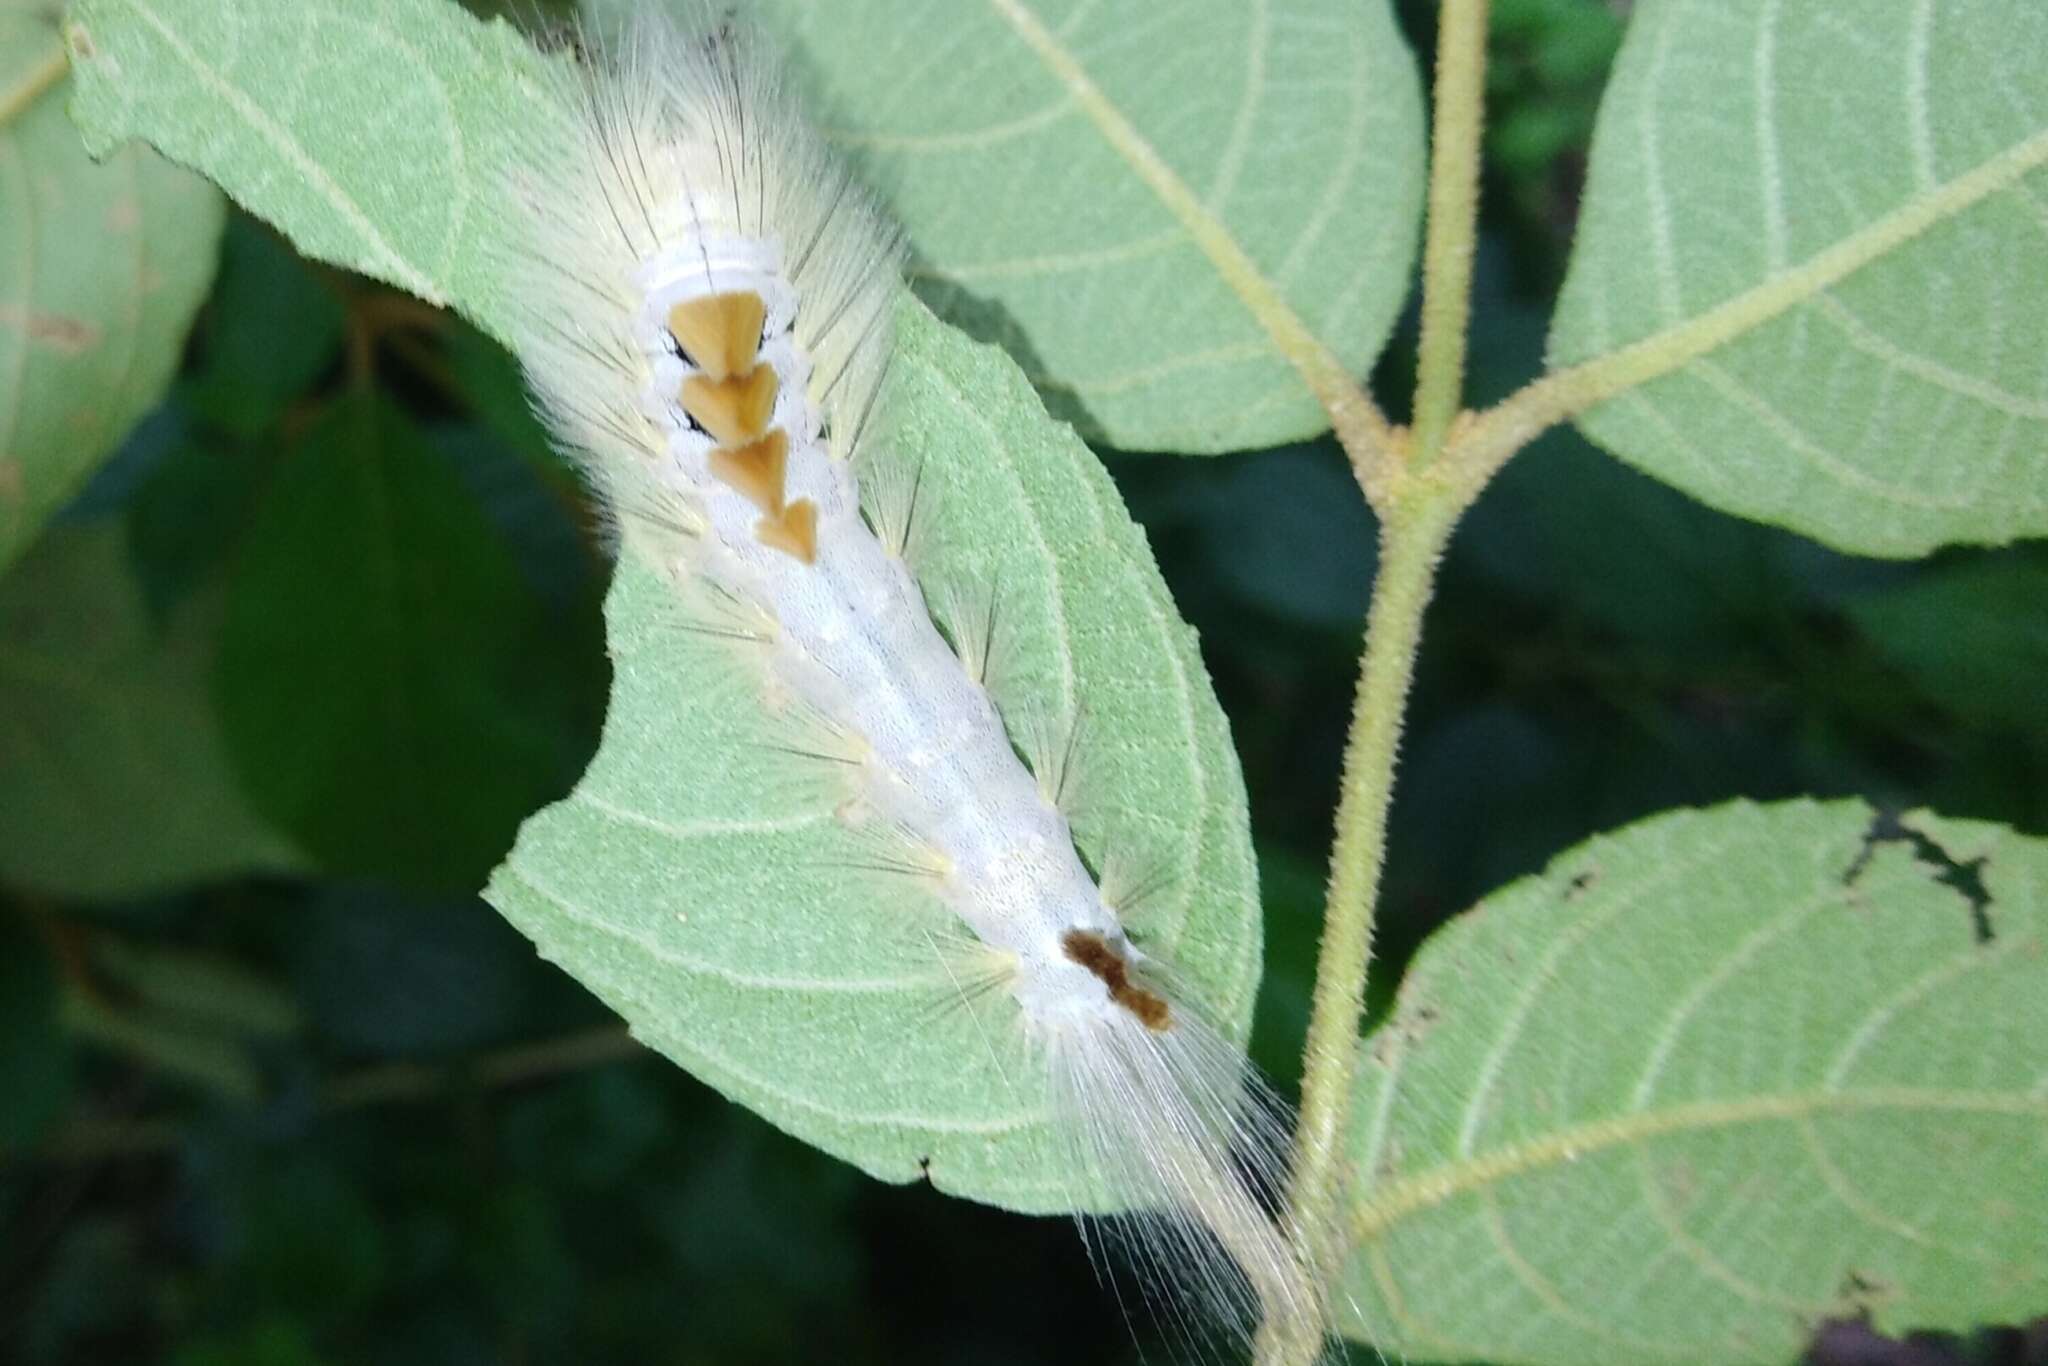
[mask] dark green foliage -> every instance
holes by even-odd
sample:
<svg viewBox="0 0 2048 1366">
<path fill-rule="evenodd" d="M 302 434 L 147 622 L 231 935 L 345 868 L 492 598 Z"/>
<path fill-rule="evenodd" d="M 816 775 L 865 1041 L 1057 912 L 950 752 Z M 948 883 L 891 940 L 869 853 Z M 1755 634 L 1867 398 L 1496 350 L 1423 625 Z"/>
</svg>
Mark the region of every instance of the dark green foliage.
<svg viewBox="0 0 2048 1366">
<path fill-rule="evenodd" d="M 470 489 L 406 416 L 382 399 L 350 395 L 322 414 L 280 464 L 257 507 L 237 557 L 215 686 L 230 750 L 258 805 L 323 863 L 339 871 L 392 876 L 429 887 L 473 888 L 496 861 L 520 818 L 568 788 L 577 771 L 573 737 L 596 710 L 594 699 L 554 680 L 578 662 L 560 650 L 544 601 L 522 580 L 512 552 Z"/>
<path fill-rule="evenodd" d="M 335 360 L 342 346 L 345 321 L 342 298 L 330 278 L 309 269 L 275 233 L 245 216 L 235 215 L 223 240 L 220 270 L 207 313 L 193 340 L 194 357 L 185 393 L 194 410 L 210 423 L 236 436 L 255 437 L 273 426 Z"/>
<path fill-rule="evenodd" d="M 59 982 L 53 957 L 27 921 L 11 917 L 0 921 L 0 1147 L 21 1147 L 37 1140 L 67 1104 L 73 1083 L 73 1047 L 59 1023 Z"/>
<path fill-rule="evenodd" d="M 315 1029 L 341 1053 L 366 1056 L 419 1057 L 476 1047 L 517 1037 L 523 1017 L 530 950 L 493 912 L 472 897 L 432 899 L 406 895 L 372 884 L 334 883 L 319 889 L 301 912 L 289 952 L 290 977 Z"/>
</svg>

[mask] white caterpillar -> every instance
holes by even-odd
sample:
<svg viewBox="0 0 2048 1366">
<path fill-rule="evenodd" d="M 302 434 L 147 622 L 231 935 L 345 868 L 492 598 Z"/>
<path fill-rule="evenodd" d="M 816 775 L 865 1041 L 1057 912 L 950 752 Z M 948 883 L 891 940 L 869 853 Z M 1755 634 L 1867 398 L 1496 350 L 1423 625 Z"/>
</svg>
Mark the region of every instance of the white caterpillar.
<svg viewBox="0 0 2048 1366">
<path fill-rule="evenodd" d="M 1265 1317 L 1320 1335 L 1321 1302 L 1271 1198 L 1285 1139 L 1245 1061 L 1133 946 L 1076 850 L 1068 821 L 1018 754 L 978 674 L 943 638 L 905 561 L 864 519 L 856 477 L 886 363 L 891 314 L 900 286 L 898 237 L 790 107 L 776 72 L 747 33 L 712 17 L 692 29 L 649 16 L 562 66 L 569 119 L 512 176 L 523 258 L 514 264 L 519 352 L 544 415 L 618 512 L 628 550 L 659 564 L 684 598 L 729 603 L 778 687 L 852 746 L 857 796 L 940 870 L 940 894 L 999 975 L 1058 1114 L 1108 1208 L 1128 1210 L 1141 1269 L 1199 1292 L 1241 1325 Z"/>
</svg>

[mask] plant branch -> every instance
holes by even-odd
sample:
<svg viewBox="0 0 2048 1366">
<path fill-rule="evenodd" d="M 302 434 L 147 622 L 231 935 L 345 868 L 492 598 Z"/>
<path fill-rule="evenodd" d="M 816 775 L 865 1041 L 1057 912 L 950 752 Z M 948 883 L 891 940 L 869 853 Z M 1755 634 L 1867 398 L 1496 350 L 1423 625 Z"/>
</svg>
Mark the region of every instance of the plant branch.
<svg viewBox="0 0 2048 1366">
<path fill-rule="evenodd" d="M 1696 316 L 1633 343 L 1546 375 L 1470 421 L 1470 426 L 1458 435 L 1452 455 L 1460 482 L 1482 486 L 1510 456 L 1548 428 L 1631 389 L 1671 373 L 1819 295 L 1842 280 L 2017 181 L 2029 172 L 2048 163 L 2048 130 L 2013 145 L 1790 268 Z"/>
<path fill-rule="evenodd" d="M 1425 249 L 1424 331 L 1414 431 L 1393 433 L 1397 456 L 1377 483 L 1361 465 L 1361 483 L 1381 518 L 1381 546 L 1335 824 L 1329 889 L 1305 1054 L 1302 1104 L 1287 1205 L 1316 1272 L 1333 1278 L 1348 1244 L 1345 1138 L 1401 720 L 1438 561 L 1456 519 L 1510 456 L 1550 426 L 1640 384 L 1656 379 L 1768 322 L 2048 162 L 2048 132 L 2021 141 L 1810 258 L 1716 307 L 1638 342 L 1544 377 L 1483 414 L 1458 412 L 1468 307 L 1483 75 L 1485 0 L 1443 0 L 1429 239 Z M 1267 1325 L 1256 1347 L 1260 1366 L 1306 1366 L 1320 1353 L 1321 1342 L 1282 1341 L 1278 1325 Z"/>
<path fill-rule="evenodd" d="M 1169 211 L 1264 331 L 1276 352 L 1292 365 L 1330 417 L 1333 429 L 1363 481 L 1383 482 L 1400 456 L 1394 429 L 1345 365 L 1306 325 L 1228 227 L 1215 216 L 1022 0 L 990 0 L 991 4 L 1063 86 L 1100 133 Z"/>
<path fill-rule="evenodd" d="M 1372 949 L 1374 921 L 1401 723 L 1436 569 L 1453 524 L 1467 502 L 1464 489 L 1410 478 L 1394 501 L 1382 509 L 1381 555 L 1374 585 L 1335 822 L 1328 893 L 1304 1059 L 1302 1098 L 1288 1198 L 1289 1213 L 1308 1243 L 1305 1252 L 1319 1277 L 1333 1276 L 1339 1266 L 1347 1172 L 1345 1129 L 1350 1109 L 1358 1030 Z M 1275 1341 L 1270 1330 L 1260 1339 L 1258 1360 L 1270 1364 L 1313 1361 L 1321 1344 Z"/>
<path fill-rule="evenodd" d="M 1488 0 L 1443 0 L 1440 13 L 1433 98 L 1432 142 L 1423 277 L 1413 451 L 1417 469 L 1426 466 L 1439 452 L 1462 396 L 1475 242 L 1485 73 Z"/>
<path fill-rule="evenodd" d="M 635 1057 L 645 1050 L 623 1028 L 605 1026 L 535 1043 L 519 1045 L 443 1064 L 399 1063 L 374 1065 L 333 1079 L 319 1087 L 315 1104 L 320 1113 L 337 1113 L 382 1104 L 424 1099 L 464 1084 L 479 1090 L 499 1089 Z M 61 1127 L 35 1153 L 46 1162 L 78 1163 L 145 1154 L 176 1146 L 188 1131 L 187 1123 L 171 1115 L 136 1120 L 111 1122 L 76 1120 Z"/>
<path fill-rule="evenodd" d="M 1344 1209 L 1349 1189 L 1345 1126 L 1351 1109 L 1359 1026 L 1365 999 L 1400 731 L 1436 570 L 1455 520 L 1485 481 L 1443 480 L 1423 471 L 1464 429 L 1458 418 L 1468 333 L 1483 117 L 1488 0 L 1443 0 L 1440 14 L 1415 422 L 1412 431 L 1391 433 L 1393 458 L 1371 463 L 1351 454 L 1362 489 L 1381 519 L 1380 549 L 1335 818 L 1327 899 L 1305 1051 L 1302 1099 L 1286 1205 L 1312 1273 L 1327 1284 L 1339 1274 L 1346 1243 Z M 1255 1346 L 1260 1366 L 1305 1366 L 1320 1355 L 1321 1341 L 1285 1340 L 1285 1326 L 1269 1321 Z"/>
</svg>

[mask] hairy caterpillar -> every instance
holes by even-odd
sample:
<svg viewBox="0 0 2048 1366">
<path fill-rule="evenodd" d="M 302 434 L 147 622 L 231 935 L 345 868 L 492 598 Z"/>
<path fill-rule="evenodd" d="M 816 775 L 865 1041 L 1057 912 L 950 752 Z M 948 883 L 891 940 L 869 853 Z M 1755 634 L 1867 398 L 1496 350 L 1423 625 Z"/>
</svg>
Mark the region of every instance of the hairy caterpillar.
<svg viewBox="0 0 2048 1366">
<path fill-rule="evenodd" d="M 1200 1005 L 1136 947 L 1078 852 L 1048 763 L 1025 764 L 985 685 L 987 642 L 942 635 L 907 561 L 918 486 L 857 475 L 872 468 L 901 250 L 895 233 L 792 109 L 774 66 L 748 31 L 709 15 L 694 26 L 647 15 L 560 67 L 569 121 L 538 138 L 507 187 L 517 214 L 517 348 L 544 416 L 611 505 L 626 550 L 657 566 L 685 610 L 756 663 L 778 706 L 844 785 L 847 812 L 902 845 L 896 860 L 929 871 L 961 933 L 938 949 L 965 993 L 1000 990 L 1010 1007 L 988 1027 L 1020 1033 L 1046 1095 L 1091 1179 L 1145 1271 L 1214 1303 L 1240 1325 L 1263 1317 L 1317 1335 L 1323 1310 L 1291 1232 L 1272 1212 L 1284 1132 L 1239 1051 L 1202 1021 Z"/>
</svg>

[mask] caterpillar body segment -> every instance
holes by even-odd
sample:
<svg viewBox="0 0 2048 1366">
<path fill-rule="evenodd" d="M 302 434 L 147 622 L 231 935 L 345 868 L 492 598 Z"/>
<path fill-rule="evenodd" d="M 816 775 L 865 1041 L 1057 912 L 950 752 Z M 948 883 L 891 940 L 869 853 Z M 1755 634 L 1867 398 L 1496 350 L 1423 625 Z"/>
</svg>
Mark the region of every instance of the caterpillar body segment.
<svg viewBox="0 0 2048 1366">
<path fill-rule="evenodd" d="M 1074 754 L 1043 778 L 1023 761 L 988 686 L 988 642 L 956 650 L 939 628 L 907 558 L 916 511 L 919 477 L 899 482 L 913 510 L 899 517 L 862 509 L 861 470 L 880 465 L 887 424 L 875 423 L 903 254 L 897 235 L 799 117 L 757 38 L 716 13 L 689 23 L 649 12 L 556 63 L 555 118 L 507 178 L 521 247 L 508 265 L 518 352 L 544 417 L 614 510 L 624 551 L 654 561 L 681 600 L 709 593 L 749 621 L 745 648 L 763 661 L 764 706 L 795 698 L 805 716 L 829 733 L 846 809 L 915 847 L 907 856 L 976 946 L 971 1007 L 1001 1054 L 1027 1060 L 1011 1079 L 1049 1106 L 1089 1190 L 1080 1207 L 1115 1211 L 1143 1273 L 1211 1302 L 1245 1330 L 1262 1319 L 1321 1327 L 1324 1309 L 1274 1197 L 1286 1147 L 1276 1105 L 1169 969 L 1138 950 L 1077 848 L 1061 799 Z"/>
</svg>

